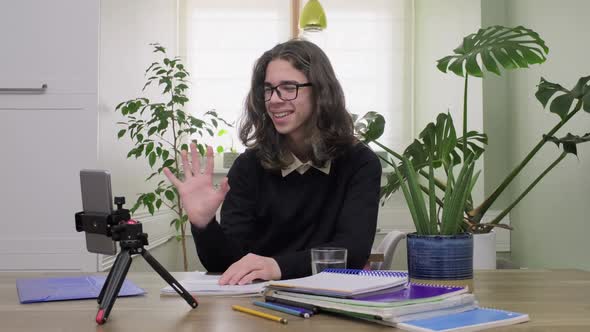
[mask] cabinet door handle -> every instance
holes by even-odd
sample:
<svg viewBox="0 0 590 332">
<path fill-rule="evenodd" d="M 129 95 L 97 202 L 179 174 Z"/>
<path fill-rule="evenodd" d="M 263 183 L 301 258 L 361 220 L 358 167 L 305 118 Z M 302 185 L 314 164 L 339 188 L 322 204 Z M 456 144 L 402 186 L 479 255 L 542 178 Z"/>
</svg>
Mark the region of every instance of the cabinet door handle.
<svg viewBox="0 0 590 332">
<path fill-rule="evenodd" d="M 44 83 L 38 88 L 33 87 L 13 88 L 1 88 L 0 86 L 0 93 L 43 93 L 48 87 L 48 85 Z"/>
</svg>

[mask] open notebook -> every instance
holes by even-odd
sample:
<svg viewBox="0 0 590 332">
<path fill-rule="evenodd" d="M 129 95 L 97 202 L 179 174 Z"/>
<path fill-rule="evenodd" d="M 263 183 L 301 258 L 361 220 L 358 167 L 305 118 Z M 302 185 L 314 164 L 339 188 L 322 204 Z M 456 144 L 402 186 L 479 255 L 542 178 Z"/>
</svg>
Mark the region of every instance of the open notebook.
<svg viewBox="0 0 590 332">
<path fill-rule="evenodd" d="M 219 285 L 218 282 L 220 275 L 210 275 L 204 272 L 195 271 L 188 273 L 188 276 L 178 282 L 190 293 L 194 295 L 217 296 L 261 296 L 263 291 L 268 282 L 263 282 L 244 285 Z M 171 286 L 167 286 L 161 289 L 161 295 L 177 295 L 176 291 Z"/>
<path fill-rule="evenodd" d="M 327 296 L 348 298 L 389 288 L 398 287 L 408 282 L 408 276 L 406 272 L 390 271 L 373 271 L 349 269 L 326 269 L 320 273 L 307 277 L 277 281 L 272 281 L 268 284 L 270 289 L 292 292 Z"/>
</svg>

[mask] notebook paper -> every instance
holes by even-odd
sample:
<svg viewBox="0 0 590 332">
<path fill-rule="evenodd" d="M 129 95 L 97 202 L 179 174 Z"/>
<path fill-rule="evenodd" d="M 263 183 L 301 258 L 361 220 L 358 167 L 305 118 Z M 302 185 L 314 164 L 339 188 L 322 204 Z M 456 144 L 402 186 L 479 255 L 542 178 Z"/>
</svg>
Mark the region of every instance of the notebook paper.
<svg viewBox="0 0 590 332">
<path fill-rule="evenodd" d="M 16 286 L 20 302 L 24 304 L 29 303 L 54 301 L 98 298 L 101 290 L 106 280 L 106 276 L 76 276 L 74 277 L 40 278 L 20 279 L 16 279 Z M 119 292 L 118 296 L 127 296 L 140 295 L 146 292 L 137 286 L 129 280 L 125 280 Z"/>
<path fill-rule="evenodd" d="M 408 279 L 407 272 L 387 271 L 373 271 L 346 269 L 328 269 L 317 274 L 307 277 L 277 281 L 273 281 L 269 283 L 269 288 L 294 292 L 337 297 L 352 297 L 357 295 L 395 287 L 406 283 Z"/>
<path fill-rule="evenodd" d="M 194 295 L 217 296 L 257 296 L 261 295 L 263 290 L 268 283 L 264 282 L 242 285 L 219 285 L 218 281 L 221 276 L 219 275 L 209 275 L 204 272 L 195 271 L 190 273 L 184 279 L 179 281 L 182 286 L 190 293 Z M 177 295 L 176 291 L 170 286 L 167 286 L 161 289 L 161 295 Z"/>
</svg>

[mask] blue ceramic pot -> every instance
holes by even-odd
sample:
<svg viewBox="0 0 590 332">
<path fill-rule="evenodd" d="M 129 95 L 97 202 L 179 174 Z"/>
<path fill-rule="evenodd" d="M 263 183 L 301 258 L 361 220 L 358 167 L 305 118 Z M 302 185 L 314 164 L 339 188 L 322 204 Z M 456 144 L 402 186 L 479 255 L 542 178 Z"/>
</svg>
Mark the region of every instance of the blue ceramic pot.
<svg viewBox="0 0 590 332">
<path fill-rule="evenodd" d="M 473 271 L 473 239 L 472 234 L 468 233 L 456 235 L 417 235 L 415 232 L 407 235 L 407 255 L 409 276 L 412 280 L 422 282 L 430 282 L 435 281 L 440 284 L 447 284 L 468 285 L 472 289 Z M 446 280 L 450 282 L 438 282 Z"/>
</svg>

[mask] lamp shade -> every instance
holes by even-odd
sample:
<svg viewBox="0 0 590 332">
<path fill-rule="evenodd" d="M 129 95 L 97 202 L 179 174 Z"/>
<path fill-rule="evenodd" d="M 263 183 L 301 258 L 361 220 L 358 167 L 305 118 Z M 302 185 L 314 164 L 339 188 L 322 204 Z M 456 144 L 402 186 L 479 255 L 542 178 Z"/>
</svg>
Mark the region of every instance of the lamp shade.
<svg viewBox="0 0 590 332">
<path fill-rule="evenodd" d="M 327 21 L 325 13 L 323 8 L 318 0 L 309 0 L 303 9 L 300 18 L 299 23 L 299 27 L 305 31 L 320 31 L 327 28 Z"/>
</svg>

